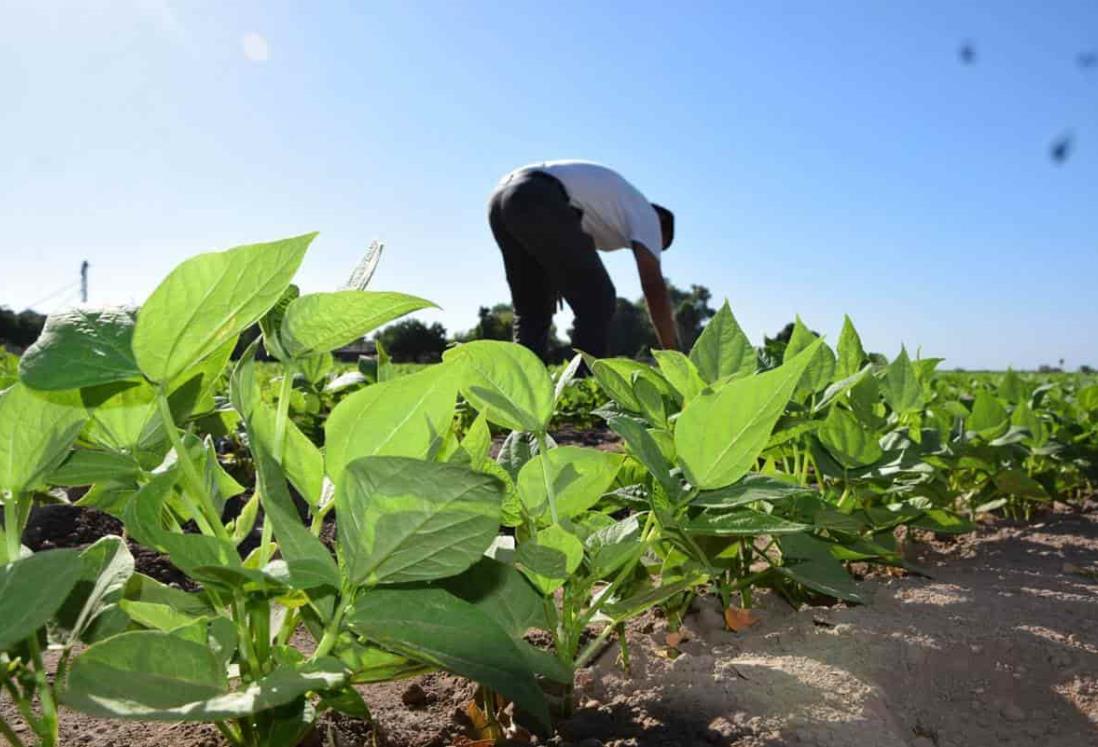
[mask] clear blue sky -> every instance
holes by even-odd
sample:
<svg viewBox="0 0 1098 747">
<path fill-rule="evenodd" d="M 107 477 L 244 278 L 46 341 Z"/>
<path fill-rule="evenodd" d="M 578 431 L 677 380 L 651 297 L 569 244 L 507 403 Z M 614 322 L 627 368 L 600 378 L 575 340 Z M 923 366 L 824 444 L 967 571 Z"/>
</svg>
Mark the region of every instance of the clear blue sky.
<svg viewBox="0 0 1098 747">
<path fill-rule="evenodd" d="M 495 181 L 513 166 L 548 158 L 584 158 L 609 164 L 679 216 L 676 245 L 665 257 L 666 274 L 677 284 L 702 283 L 725 298 L 756 343 L 797 314 L 835 341 L 844 311 L 852 316 L 869 347 L 893 355 L 902 343 L 962 367 L 1028 367 L 1065 357 L 1067 366 L 1098 365 L 1098 71 L 1078 67 L 1076 54 L 1098 48 L 1098 5 L 1094 2 L 802 2 L 796 3 L 386 2 L 199 2 L 195 0 L 113 0 L 103 3 L 7 0 L 0 11 L 0 304 L 22 309 L 75 278 L 81 258 L 91 261 L 91 302 L 139 302 L 172 266 L 194 252 L 320 230 L 299 280 L 307 291 L 335 288 L 375 236 L 389 244 L 375 286 L 428 296 L 444 308 L 423 316 L 455 330 L 473 326 L 477 306 L 508 299 L 502 266 L 485 221 L 485 201 Z M 620 252 L 606 259 L 621 296 L 640 295 L 630 256 Z M 1070 129 L 1077 144 L 1067 163 L 1057 166 L 1049 158 L 1050 142 Z M 966 38 L 975 44 L 975 65 L 961 65 L 957 49 Z"/>
</svg>

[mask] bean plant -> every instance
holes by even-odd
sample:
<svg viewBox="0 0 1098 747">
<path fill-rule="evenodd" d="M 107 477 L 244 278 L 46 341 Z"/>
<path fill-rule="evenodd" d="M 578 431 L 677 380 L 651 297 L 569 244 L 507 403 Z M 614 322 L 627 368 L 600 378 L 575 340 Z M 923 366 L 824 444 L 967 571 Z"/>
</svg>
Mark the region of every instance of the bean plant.
<svg viewBox="0 0 1098 747">
<path fill-rule="evenodd" d="M 822 595 L 855 603 L 869 601 L 848 570 L 855 561 L 909 567 L 896 537 L 900 528 L 962 533 L 991 510 L 1022 518 L 1055 498 L 1075 500 L 1093 490 L 1098 439 L 1098 388 L 1092 380 L 1040 380 L 1012 372 L 998 378 L 939 374 L 937 359 L 869 354 L 847 318 L 834 350 L 798 319 L 786 346 L 753 347 L 726 303 L 688 352 L 654 351 L 654 363 L 579 355 L 554 375 L 526 348 L 500 341 L 472 341 L 449 349 L 440 363 L 397 375 L 384 350 L 352 372 L 336 371 L 331 352 L 431 302 L 403 293 L 367 290 L 381 249 L 374 247 L 341 290 L 303 294 L 292 282 L 314 234 L 194 256 L 174 269 L 139 308 L 74 309 L 53 315 L 17 367 L 0 366 L 0 609 L 0 683 L 39 745 L 58 744 L 59 705 L 103 718 L 212 722 L 231 746 L 293 747 L 309 736 L 327 710 L 372 720 L 358 686 L 443 669 L 477 682 L 482 738 L 510 737 L 523 729 L 545 733 L 572 707 L 573 673 L 601 656 L 616 637 L 627 666 L 626 623 L 657 605 L 675 626 L 698 593 L 713 592 L 729 611 L 752 606 L 757 587 L 773 588 L 794 604 Z M 28 550 L 22 538 L 34 506 L 71 500 L 121 519 L 126 531 L 81 549 Z M 551 435 L 555 414 L 575 416 L 576 402 L 603 402 L 593 413 L 622 438 L 616 451 L 557 444 Z M 187 581 L 174 587 L 135 570 L 131 542 L 164 555 Z M 19 747 L 26 743 L 10 724 L 0 722 L 3 737 Z M 261 338 L 243 347 L 239 337 L 257 324 Z M 51 678 L 44 652 L 57 653 Z"/>
</svg>

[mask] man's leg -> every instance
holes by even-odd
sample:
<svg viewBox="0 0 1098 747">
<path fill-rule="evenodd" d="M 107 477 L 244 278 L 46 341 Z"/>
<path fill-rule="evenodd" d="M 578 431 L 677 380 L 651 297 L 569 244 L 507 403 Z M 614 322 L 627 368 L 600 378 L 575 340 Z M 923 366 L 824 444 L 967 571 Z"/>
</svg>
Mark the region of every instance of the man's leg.
<svg viewBox="0 0 1098 747">
<path fill-rule="evenodd" d="M 558 289 L 575 314 L 572 347 L 598 357 L 606 357 L 610 324 L 616 306 L 616 291 L 591 238 L 581 228 L 582 213 L 569 203 L 562 187 L 554 180 L 535 175 L 522 177 L 505 190 L 500 198 L 500 206 L 506 229 L 552 278 L 549 285 Z"/>
<path fill-rule="evenodd" d="M 508 230 L 503 219 L 501 192 L 497 192 L 490 200 L 489 211 L 489 223 L 504 260 L 506 276 L 511 291 L 513 314 L 513 340 L 535 352 L 543 361 L 547 358 L 549 335 L 554 309 L 556 294 L 551 284 L 550 275 Z"/>
</svg>

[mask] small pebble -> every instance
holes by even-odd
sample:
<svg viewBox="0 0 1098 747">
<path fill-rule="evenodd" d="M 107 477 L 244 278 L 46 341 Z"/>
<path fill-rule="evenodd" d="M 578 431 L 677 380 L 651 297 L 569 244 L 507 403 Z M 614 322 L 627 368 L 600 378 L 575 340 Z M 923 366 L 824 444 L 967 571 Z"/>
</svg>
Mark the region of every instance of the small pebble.
<svg viewBox="0 0 1098 747">
<path fill-rule="evenodd" d="M 428 700 L 427 694 L 420 685 L 416 683 L 412 683 L 405 689 L 401 695 L 401 699 L 404 705 L 411 709 L 420 708 L 426 705 Z"/>
</svg>

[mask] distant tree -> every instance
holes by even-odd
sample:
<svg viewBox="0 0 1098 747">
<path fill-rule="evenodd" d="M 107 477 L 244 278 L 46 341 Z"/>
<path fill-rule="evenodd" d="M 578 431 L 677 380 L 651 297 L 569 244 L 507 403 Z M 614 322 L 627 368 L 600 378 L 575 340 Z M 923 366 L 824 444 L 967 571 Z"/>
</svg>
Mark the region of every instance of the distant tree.
<svg viewBox="0 0 1098 747">
<path fill-rule="evenodd" d="M 1079 366 L 1079 372 L 1083 374 L 1091 374 L 1095 373 L 1095 369 L 1092 366 L 1085 364 Z"/>
<path fill-rule="evenodd" d="M 17 313 L 6 307 L 0 306 L 0 344 L 20 351 L 31 345 L 38 337 L 44 325 L 46 317 L 28 309 Z"/>
<path fill-rule="evenodd" d="M 513 339 L 513 328 L 514 314 L 512 305 L 508 303 L 498 303 L 490 307 L 479 307 L 478 312 L 478 324 L 471 329 L 455 336 L 456 341 L 463 342 L 481 339 L 509 341 Z M 548 357 L 550 363 L 558 363 L 568 358 L 571 353 L 570 346 L 558 338 L 555 325 L 550 327 Z"/>
<path fill-rule="evenodd" d="M 643 297 L 633 302 L 619 297 L 610 332 L 609 354 L 614 356 L 647 357 L 651 348 L 657 346 L 658 342 Z M 668 281 L 668 292 L 674 313 L 681 346 L 687 351 L 701 333 L 707 321 L 717 313 L 709 304 L 712 294 L 705 286 L 691 285 L 689 291 L 679 289 Z"/>
<path fill-rule="evenodd" d="M 615 312 L 610 328 L 608 350 L 608 355 L 613 356 L 640 357 L 646 355 L 651 346 L 656 345 L 656 338 L 647 311 L 642 302 L 635 303 L 623 298 L 618 298 Z"/>
<path fill-rule="evenodd" d="M 785 349 L 792 335 L 795 325 L 793 322 L 788 323 L 773 337 L 764 336 L 763 351 L 768 358 L 776 363 L 782 361 Z"/>
<path fill-rule="evenodd" d="M 442 324 L 436 322 L 428 325 L 417 319 L 406 319 L 389 326 L 377 333 L 375 339 L 380 341 L 394 362 L 412 362 L 423 363 L 438 362 L 447 345 L 447 333 Z"/>
</svg>

